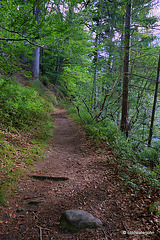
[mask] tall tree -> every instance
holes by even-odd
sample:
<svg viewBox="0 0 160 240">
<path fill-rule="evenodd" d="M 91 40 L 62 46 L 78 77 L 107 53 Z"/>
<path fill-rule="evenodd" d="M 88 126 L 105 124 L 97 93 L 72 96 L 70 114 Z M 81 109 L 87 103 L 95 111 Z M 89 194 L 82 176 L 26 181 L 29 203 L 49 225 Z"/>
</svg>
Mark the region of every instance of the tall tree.
<svg viewBox="0 0 160 240">
<path fill-rule="evenodd" d="M 123 76 L 123 89 L 122 106 L 122 110 L 121 125 L 121 129 L 128 137 L 128 101 L 129 83 L 129 69 L 130 51 L 130 39 L 131 33 L 130 35 L 131 27 L 131 14 L 132 4 L 132 0 L 129 0 L 127 4 L 126 10 L 125 21 L 125 28 L 124 47 L 125 56 L 124 54 Z"/>
<path fill-rule="evenodd" d="M 39 73 L 40 57 L 40 48 L 38 47 L 39 48 L 34 48 L 33 53 L 33 58 L 34 58 L 32 62 L 32 71 L 33 77 L 38 78 L 39 78 Z M 35 19 L 38 24 L 40 22 L 39 17 L 39 7 L 36 5 L 33 10 L 33 14 L 35 15 Z M 40 30 L 41 29 L 37 29 L 38 33 Z"/>
<path fill-rule="evenodd" d="M 27 62 L 26 49 L 23 50 L 25 51 L 23 51 L 21 56 L 21 60 L 23 64 L 26 64 Z M 26 12 L 25 8 L 26 2 L 28 0 L 23 0 L 22 7 L 20 8 L 24 9 L 25 13 Z M 24 36 L 28 35 L 27 34 L 26 30 L 24 30 L 23 33 Z M 24 46 L 26 43 L 26 41 L 24 41 Z"/>
</svg>

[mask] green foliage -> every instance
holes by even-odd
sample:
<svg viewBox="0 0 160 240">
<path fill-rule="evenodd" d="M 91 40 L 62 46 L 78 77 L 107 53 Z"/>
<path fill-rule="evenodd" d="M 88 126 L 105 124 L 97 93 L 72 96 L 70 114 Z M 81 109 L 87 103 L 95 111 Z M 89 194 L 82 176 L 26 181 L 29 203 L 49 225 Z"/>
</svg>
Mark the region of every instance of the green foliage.
<svg viewBox="0 0 160 240">
<path fill-rule="evenodd" d="M 126 186 L 131 186 L 136 191 L 140 186 L 142 182 L 146 182 L 147 186 L 151 188 L 151 192 L 153 192 L 160 187 L 159 174 L 160 167 L 159 160 L 159 146 L 155 144 L 155 148 L 141 148 L 141 151 L 137 149 L 135 151 L 135 142 L 129 141 L 126 138 L 124 134 L 120 131 L 118 126 L 114 122 L 107 118 L 98 122 L 92 120 L 90 114 L 83 107 L 80 112 L 80 117 L 79 119 L 78 114 L 75 108 L 71 108 L 66 112 L 75 119 L 82 124 L 85 129 L 87 133 L 94 142 L 100 146 L 106 144 L 110 148 L 111 148 L 114 155 L 114 160 L 117 164 L 119 171 L 120 178 L 125 182 Z"/>
<path fill-rule="evenodd" d="M 48 85 L 50 81 L 48 77 L 46 76 L 45 76 L 41 77 L 42 84 L 43 83 L 46 87 Z"/>
<path fill-rule="evenodd" d="M 12 132 L 2 131 L 4 132 L 3 136 L 1 135 L 2 139 L 1 138 L 2 143 L 0 146 L 0 200 L 0 204 L 4 205 L 7 199 L 7 195 L 9 194 L 9 190 L 13 187 L 14 187 L 15 182 L 18 178 L 23 176 L 23 174 L 27 172 L 28 167 L 34 166 L 35 165 L 35 161 L 39 160 L 43 157 L 44 149 L 46 145 L 43 139 L 43 142 L 42 139 L 40 135 L 39 134 L 39 139 L 35 141 L 27 139 L 24 135 L 26 135 L 26 133 L 22 133 L 15 134 Z M 32 139 L 33 139 L 34 135 L 32 131 Z M 36 130 L 34 130 L 36 135 L 37 128 Z M 1 133 L 1 129 L 0 132 Z"/>
<path fill-rule="evenodd" d="M 25 87 L 14 81 L 8 78 L 1 77 L 0 80 L 0 203 L 5 205 L 6 197 L 6 193 L 13 185 L 18 177 L 23 175 L 29 166 L 33 166 L 37 160 L 39 160 L 43 157 L 44 149 L 45 149 L 47 140 L 52 136 L 54 124 L 51 115 L 53 111 L 53 107 L 56 100 L 55 96 L 51 93 L 49 91 L 43 92 L 43 97 L 39 95 L 37 91 L 30 87 Z"/>
<path fill-rule="evenodd" d="M 6 194 L 1 190 L 0 193 L 0 205 L 5 206 L 5 204 L 7 200 Z"/>
<path fill-rule="evenodd" d="M 46 101 L 40 97 L 36 91 L 28 87 L 22 87 L 19 83 L 13 82 L 10 80 L 1 78 L 0 81 L 0 115 L 1 125 L 6 124 L 10 126 L 17 127 L 21 128 L 25 126 L 29 126 L 34 125 L 36 121 L 37 122 L 45 119 L 45 121 L 49 120 L 49 118 L 47 114 L 46 116 L 46 111 L 51 111 L 51 109 Z"/>
<path fill-rule="evenodd" d="M 147 148 L 147 147 L 142 149 L 141 151 L 137 152 L 137 155 L 139 160 L 143 165 L 148 167 L 152 169 L 157 165 L 160 164 L 160 146 L 155 147 L 157 148 L 153 147 Z"/>
<path fill-rule="evenodd" d="M 2 0 L 0 4 L 0 29 L 0 73 L 9 75 L 22 74 L 29 78 L 31 66 L 33 47 L 35 43 L 45 46 L 41 50 L 41 81 L 37 80 L 31 82 L 29 87 L 24 88 L 19 84 L 4 78 L 0 78 L 0 127 L 8 126 L 8 130 L 16 133 L 20 128 L 28 131 L 37 125 L 31 136 L 44 139 L 51 134 L 52 123 L 48 114 L 57 102 L 57 98 L 43 87 L 52 83 L 61 98 L 72 101 L 79 112 L 79 122 L 85 122 L 86 131 L 95 139 L 100 142 L 104 141 L 114 149 L 115 158 L 119 165 L 120 169 L 126 168 L 130 172 L 125 175 L 126 183 L 135 186 L 136 182 L 134 176 L 132 179 L 132 172 L 141 172 L 141 164 L 154 171 L 147 173 L 148 179 L 152 179 L 156 186 L 156 179 L 159 168 L 159 147 L 147 149 L 146 144 L 152 106 L 157 67 L 157 58 L 160 46 L 155 47 L 154 42 L 155 38 L 148 29 L 156 24 L 156 17 L 149 17 L 152 1 L 133 1 L 132 18 L 132 28 L 131 32 L 132 38 L 130 52 L 130 72 L 129 101 L 129 115 L 128 122 L 129 136 L 128 141 L 119 130 L 121 115 L 123 68 L 124 30 L 124 19 L 127 1 L 101 1 L 85 5 L 84 1 L 57 1 L 53 3 L 41 1 L 7 1 Z M 33 7 L 39 7 L 39 21 L 36 21 L 33 12 Z M 27 64 L 22 64 L 21 58 L 25 55 L 28 59 Z M 156 120 L 154 132 L 158 131 L 159 120 Z M 72 115 L 76 118 L 75 110 L 72 110 Z M 137 168 L 131 165 L 139 163 Z M 1 40 L 5 38 L 9 40 Z"/>
<path fill-rule="evenodd" d="M 159 201 L 156 202 L 151 204 L 150 208 L 150 212 L 154 214 L 156 214 L 160 216 L 160 205 Z M 160 223 L 160 218 L 159 221 Z"/>
</svg>

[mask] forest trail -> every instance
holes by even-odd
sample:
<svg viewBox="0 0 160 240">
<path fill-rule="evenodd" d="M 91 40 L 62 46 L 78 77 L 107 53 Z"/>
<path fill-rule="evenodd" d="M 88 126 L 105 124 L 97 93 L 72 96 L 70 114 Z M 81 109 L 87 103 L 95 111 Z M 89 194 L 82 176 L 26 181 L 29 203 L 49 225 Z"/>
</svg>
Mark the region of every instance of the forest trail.
<svg viewBox="0 0 160 240">
<path fill-rule="evenodd" d="M 47 150 L 45 157 L 29 175 L 42 175 L 56 177 L 69 177 L 70 179 L 66 181 L 58 181 L 44 180 L 44 181 L 33 179 L 28 176 L 19 185 L 19 189 L 17 189 L 17 197 L 9 200 L 8 207 L 3 208 L 3 213 L 0 231 L 0 240 L 69 240 L 104 240 L 139 239 L 157 239 L 155 234 L 123 234 L 127 231 L 146 231 L 152 231 L 152 225 L 149 224 L 149 219 L 141 216 L 141 211 L 145 215 L 147 210 L 144 203 L 140 199 L 134 200 L 136 195 L 130 190 L 126 191 L 121 188 L 118 177 L 116 164 L 112 160 L 113 156 L 111 151 L 107 149 L 99 149 L 92 145 L 81 128 L 72 120 L 66 116 L 65 110 L 59 109 L 54 113 L 55 128 L 53 138 L 50 142 L 50 146 Z M 68 209 L 81 209 L 87 211 L 100 219 L 104 224 L 103 229 L 86 229 L 79 232 L 70 232 L 62 230 L 59 224 L 59 220 L 63 212 Z"/>
</svg>

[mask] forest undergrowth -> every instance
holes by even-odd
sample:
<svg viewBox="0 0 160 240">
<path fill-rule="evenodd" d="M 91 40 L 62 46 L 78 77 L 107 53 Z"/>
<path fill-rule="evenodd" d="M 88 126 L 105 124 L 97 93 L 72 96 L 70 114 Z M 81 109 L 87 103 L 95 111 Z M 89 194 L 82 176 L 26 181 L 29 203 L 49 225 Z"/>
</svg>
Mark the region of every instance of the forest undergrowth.
<svg viewBox="0 0 160 240">
<path fill-rule="evenodd" d="M 107 147 L 107 148 L 111 149 L 113 155 L 112 160 L 117 165 L 119 180 L 122 184 L 124 189 L 131 188 L 134 192 L 136 196 L 145 196 L 151 198 L 150 212 L 156 215 L 160 225 L 160 201 L 159 203 L 160 195 L 160 169 L 158 147 L 156 148 L 145 149 L 140 151 L 135 147 L 134 143 L 130 142 L 113 122 L 109 120 L 101 121 L 97 122 L 90 119 L 89 115 L 84 108 L 81 112 L 81 116 L 78 115 L 77 109 L 69 105 L 67 113 L 77 122 L 82 125 L 89 137 L 98 147 L 103 149 Z M 83 122 L 85 118 L 85 123 Z M 67 105 L 64 106 L 67 108 Z"/>
<path fill-rule="evenodd" d="M 28 86 L 23 86 L 19 83 L 5 77 L 1 77 L 0 80 L 0 202 L 3 206 L 7 200 L 7 197 L 14 192 L 14 188 L 17 180 L 27 173 L 28 168 L 31 168 L 35 166 L 35 162 L 42 159 L 45 149 L 47 146 L 47 141 L 52 135 L 54 126 L 52 117 L 51 117 L 56 99 L 54 95 L 44 90 L 42 95 L 42 89 L 39 87 L 39 92 Z"/>
<path fill-rule="evenodd" d="M 47 90 L 47 92 L 39 82 L 39 86 L 25 87 L 18 83 L 6 78 L 0 78 L 0 93 L 0 118 L 1 122 L 0 129 L 0 154 L 1 166 L 0 170 L 1 174 L 0 185 L 1 185 L 0 194 L 0 198 L 1 204 L 5 204 L 7 195 L 6 192 L 14 193 L 14 188 L 15 180 L 23 176 L 29 167 L 34 167 L 36 161 L 42 159 L 48 140 L 52 135 L 54 125 L 51 115 L 54 110 L 54 106 L 57 104 L 55 96 Z M 67 105 L 62 103 L 63 107 L 68 108 L 68 114 L 80 124 L 81 124 L 92 141 L 101 148 L 110 148 L 113 154 L 112 161 L 114 160 L 118 170 L 119 180 L 122 184 L 124 188 L 132 188 L 137 196 L 148 196 L 151 200 L 150 212 L 157 216 L 158 221 L 160 221 L 159 196 L 159 167 L 158 163 L 154 168 L 149 167 L 141 161 L 142 157 L 142 154 L 147 158 L 154 156 L 153 151 L 149 154 L 143 152 L 140 157 L 140 153 L 136 151 L 134 144 L 129 142 L 113 122 L 108 120 L 96 122 L 97 121 L 90 121 L 88 114 L 85 110 L 81 111 L 81 118 L 78 116 L 76 108 L 74 108 L 72 104 Z M 82 120 L 85 119 L 85 125 Z"/>
</svg>

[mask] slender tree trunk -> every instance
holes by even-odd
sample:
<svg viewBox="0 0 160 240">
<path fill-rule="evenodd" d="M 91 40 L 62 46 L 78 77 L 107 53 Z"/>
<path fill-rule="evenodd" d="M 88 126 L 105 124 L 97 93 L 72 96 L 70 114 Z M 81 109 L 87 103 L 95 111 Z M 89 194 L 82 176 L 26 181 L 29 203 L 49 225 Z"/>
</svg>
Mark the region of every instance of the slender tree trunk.
<svg viewBox="0 0 160 240">
<path fill-rule="evenodd" d="M 98 47 L 100 46 L 101 40 L 101 33 L 96 33 L 95 44 L 94 59 L 93 58 L 94 66 L 94 74 L 93 83 L 92 98 L 92 108 L 96 108 L 97 94 L 97 66 L 99 59 L 99 52 Z M 97 23 L 97 27 L 101 26 L 102 22 L 102 21 L 101 17 L 100 19 L 98 19 Z"/>
<path fill-rule="evenodd" d="M 122 110 L 121 125 L 121 129 L 126 135 L 128 138 L 128 100 L 129 82 L 129 69 L 130 51 L 130 40 L 131 16 L 131 9 L 132 3 L 131 5 L 131 0 L 129 0 L 128 3 L 126 10 L 125 27 L 124 47 L 125 54 L 124 58 L 123 73 L 123 88 L 122 105 Z"/>
<path fill-rule="evenodd" d="M 60 60 L 59 53 L 57 59 L 56 72 L 55 84 L 56 86 L 59 78 L 60 68 Z"/>
<path fill-rule="evenodd" d="M 114 32 L 113 27 L 110 27 L 110 30 L 108 34 L 108 38 L 110 43 L 109 45 L 108 56 L 109 54 L 107 63 L 108 64 L 108 68 L 109 72 L 112 72 L 112 62 L 113 48 L 113 44 Z"/>
<path fill-rule="evenodd" d="M 59 78 L 61 70 L 61 63 L 63 62 L 63 58 L 62 58 L 60 53 L 59 50 L 61 46 L 61 42 L 59 40 L 58 42 L 58 50 L 57 48 L 58 52 L 57 57 L 56 69 L 56 73 L 54 85 L 57 85 Z M 60 20 L 62 23 L 64 19 L 63 14 L 63 10 L 61 13 L 61 9 L 59 3 L 60 2 L 54 1 L 55 5 L 56 3 L 57 11 L 58 15 L 59 14 Z M 72 10 L 70 6 L 69 8 L 69 12 L 71 12 L 71 16 L 70 14 L 71 19 L 69 19 L 70 24 L 72 24 L 73 26 L 72 19 L 72 15 L 74 11 L 73 7 Z"/>
<path fill-rule="evenodd" d="M 24 50 L 24 52 L 21 56 L 21 60 L 23 64 L 26 64 L 27 62 L 26 50 Z M 26 8 L 25 4 L 26 6 L 26 0 L 23 0 L 23 4 L 22 9 L 24 9 L 25 11 L 26 13 L 26 11 L 25 6 Z M 27 33 L 24 29 L 23 33 L 26 37 Z M 26 42 L 25 40 L 24 43 L 24 47 L 26 43 Z"/>
<path fill-rule="evenodd" d="M 34 61 L 33 59 L 32 65 L 33 77 L 38 78 L 39 78 L 39 67 L 40 53 L 40 48 L 38 48 L 34 50 L 33 55 Z"/>
<path fill-rule="evenodd" d="M 153 130 L 154 121 L 155 117 L 156 105 L 157 101 L 158 89 L 159 82 L 160 66 L 160 51 L 159 54 L 159 58 L 158 62 L 157 75 L 156 84 L 154 98 L 153 106 L 152 111 L 151 122 L 149 134 L 148 145 L 149 148 L 151 145 Z"/>
<path fill-rule="evenodd" d="M 46 74 L 45 73 L 44 62 L 44 48 L 42 48 L 40 49 L 41 63 L 41 69 L 40 67 L 42 75 Z"/>
<path fill-rule="evenodd" d="M 40 48 L 36 48 L 35 50 L 34 48 L 33 56 L 34 60 L 32 62 L 32 73 L 33 77 L 38 78 L 39 78 L 39 72 L 40 56 Z M 34 12 L 35 18 L 38 23 L 39 21 L 39 11 L 38 7 L 35 7 Z"/>
<path fill-rule="evenodd" d="M 97 95 L 96 97 L 97 93 L 97 65 L 99 57 L 99 53 L 97 48 L 98 44 L 98 35 L 96 35 L 96 40 L 95 49 L 94 58 L 93 62 L 94 60 L 94 66 L 95 64 L 94 69 L 94 74 L 93 83 L 92 98 L 92 108 L 95 108 L 96 106 L 96 101 Z"/>
<path fill-rule="evenodd" d="M 122 79 L 123 71 L 123 66 L 120 66 L 120 79 L 118 85 L 118 96 L 119 94 L 118 103 L 118 108 L 119 108 L 117 112 L 117 125 L 120 126 L 121 124 L 121 118 L 120 120 L 121 116 L 121 112 L 120 111 L 122 103 L 121 92 Z M 122 32 L 121 39 L 121 50 L 120 54 L 121 64 L 123 61 L 123 37 L 124 37 Z"/>
<path fill-rule="evenodd" d="M 101 43 L 101 36 L 102 36 L 100 32 L 99 34 L 99 28 L 102 24 L 102 18 L 100 15 L 96 21 L 97 28 L 96 32 L 95 45 L 94 57 L 93 62 L 95 64 L 94 67 L 94 77 L 93 81 L 92 98 L 92 108 L 94 109 L 96 108 L 97 100 L 97 66 L 99 59 L 99 49 L 98 49 Z M 100 5 L 99 3 L 99 11 L 101 8 L 101 15 L 103 12 L 103 1 Z"/>
</svg>

